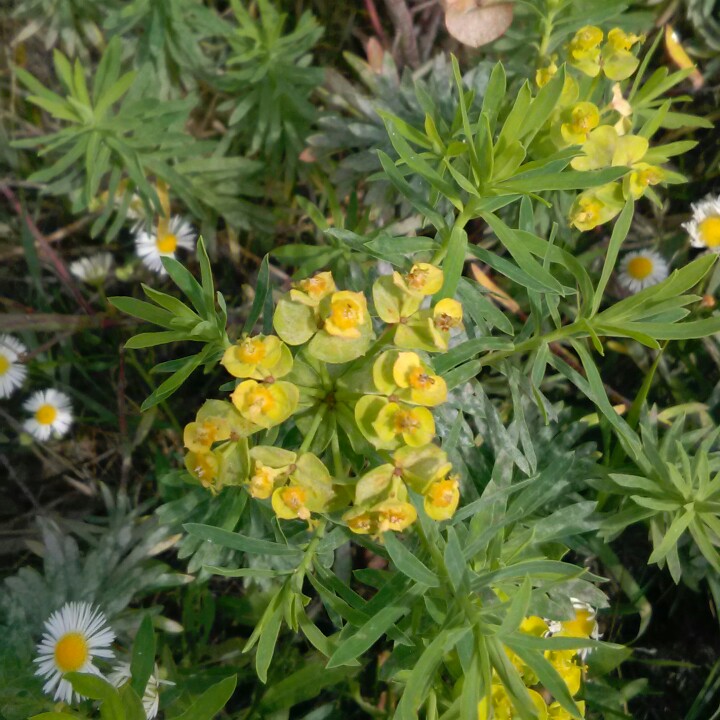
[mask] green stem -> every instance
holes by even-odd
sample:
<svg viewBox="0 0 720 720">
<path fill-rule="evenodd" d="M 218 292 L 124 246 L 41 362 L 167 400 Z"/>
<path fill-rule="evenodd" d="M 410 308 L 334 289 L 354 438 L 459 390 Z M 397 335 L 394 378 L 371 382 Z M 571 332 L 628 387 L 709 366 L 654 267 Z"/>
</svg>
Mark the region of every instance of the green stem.
<svg viewBox="0 0 720 720">
<path fill-rule="evenodd" d="M 490 353 L 480 360 L 483 366 L 490 365 L 498 361 L 514 355 L 520 355 L 534 350 L 543 344 L 547 344 L 567 338 L 577 334 L 583 333 L 587 334 L 587 330 L 583 329 L 580 323 L 576 322 L 555 330 L 547 334 L 531 338 L 517 345 L 511 350 L 496 351 Z"/>
<path fill-rule="evenodd" d="M 324 518 L 319 518 L 313 537 L 304 551 L 303 558 L 293 574 L 291 584 L 294 591 L 298 593 L 302 593 L 302 587 L 305 576 L 310 569 L 319 543 L 323 537 L 326 527 L 328 521 Z"/>
<path fill-rule="evenodd" d="M 338 479 L 345 476 L 345 471 L 342 460 L 342 456 L 340 451 L 337 419 L 333 419 L 335 425 L 331 440 L 331 446 L 334 468 L 335 477 Z"/>
<path fill-rule="evenodd" d="M 298 451 L 298 455 L 299 455 L 307 451 L 311 444 L 323 419 L 328 408 L 326 404 L 322 404 L 318 409 L 311 425 Z"/>
<path fill-rule="evenodd" d="M 155 390 L 156 386 L 149 374 L 147 372 L 131 353 L 125 356 L 129 363 L 141 376 L 144 379 L 151 391 Z M 158 404 L 167 417 L 172 426 L 179 435 L 182 435 L 182 427 L 174 414 L 166 402 L 164 401 Z"/>
</svg>

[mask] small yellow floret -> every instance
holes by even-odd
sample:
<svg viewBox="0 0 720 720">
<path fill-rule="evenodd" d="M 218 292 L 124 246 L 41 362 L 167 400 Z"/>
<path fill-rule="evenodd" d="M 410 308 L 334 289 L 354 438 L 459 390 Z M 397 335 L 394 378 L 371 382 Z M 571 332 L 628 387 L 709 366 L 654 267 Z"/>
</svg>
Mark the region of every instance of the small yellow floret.
<svg viewBox="0 0 720 720">
<path fill-rule="evenodd" d="M 156 247 L 159 252 L 169 254 L 175 252 L 178 242 L 176 235 L 169 233 L 163 235 L 159 235 L 156 240 Z"/>
<path fill-rule="evenodd" d="M 54 652 L 55 662 L 62 673 L 78 671 L 84 666 L 88 658 L 89 653 L 87 643 L 83 635 L 77 632 L 70 632 L 61 637 L 56 644 Z"/>
<path fill-rule="evenodd" d="M 56 408 L 49 404 L 44 404 L 37 409 L 35 413 L 35 418 L 38 423 L 42 425 L 49 425 L 53 423 L 57 417 L 58 412 Z"/>
<path fill-rule="evenodd" d="M 264 359 L 266 354 L 266 350 L 261 338 L 252 338 L 248 337 L 240 343 L 236 352 L 237 356 L 242 362 L 255 365 L 260 363 Z"/>
<path fill-rule="evenodd" d="M 367 308 L 364 294 L 348 291 L 342 291 L 333 294 L 331 298 L 330 313 L 325 322 L 325 330 L 332 335 L 345 338 L 359 338 L 361 334 L 359 327 L 365 323 Z"/>
</svg>

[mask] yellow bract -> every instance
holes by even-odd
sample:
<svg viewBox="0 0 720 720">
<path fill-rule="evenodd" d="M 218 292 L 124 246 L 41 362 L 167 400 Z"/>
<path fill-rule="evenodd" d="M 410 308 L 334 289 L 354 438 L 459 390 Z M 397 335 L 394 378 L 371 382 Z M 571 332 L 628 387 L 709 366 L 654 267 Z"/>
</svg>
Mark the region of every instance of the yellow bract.
<svg viewBox="0 0 720 720">
<path fill-rule="evenodd" d="M 576 67 L 584 73 L 592 77 L 598 76 L 600 69 L 600 50 L 599 46 L 603 39 L 603 33 L 600 28 L 593 26 L 585 26 L 578 31 L 568 45 L 568 57 L 570 64 Z"/>
<path fill-rule="evenodd" d="M 446 479 L 437 481 L 432 484 L 425 495 L 424 502 L 424 508 L 429 517 L 437 521 L 446 520 L 453 516 L 457 508 L 460 496 L 459 489 L 459 484 L 456 477 L 452 476 Z"/>
<path fill-rule="evenodd" d="M 417 513 L 413 505 L 407 502 L 395 500 L 388 500 L 377 505 L 375 509 L 377 513 L 377 525 L 379 532 L 393 531 L 398 532 L 405 529 L 414 523 L 417 518 Z"/>
<path fill-rule="evenodd" d="M 560 130 L 562 138 L 568 144 L 576 144 L 581 145 L 587 140 L 591 131 L 598 126 L 600 118 L 598 108 L 593 103 L 587 102 L 579 102 L 572 106 L 567 115 L 567 122 L 562 123 Z"/>
<path fill-rule="evenodd" d="M 341 291 L 333 294 L 331 298 L 329 315 L 325 320 L 324 328 L 329 334 L 344 338 L 357 338 L 361 336 L 360 326 L 366 322 L 367 316 L 367 306 L 365 297 L 361 292 Z"/>
<path fill-rule="evenodd" d="M 441 289 L 444 279 L 443 271 L 439 268 L 428 263 L 416 263 L 412 267 L 409 273 L 402 278 L 404 289 L 411 293 L 423 296 L 433 295 Z"/>
<path fill-rule="evenodd" d="M 538 87 L 542 88 L 554 77 L 558 70 L 558 67 L 554 60 L 546 67 L 540 68 L 536 71 L 535 80 Z"/>
<path fill-rule="evenodd" d="M 570 223 L 582 231 L 588 231 L 610 220 L 620 212 L 625 202 L 621 185 L 617 183 L 609 183 L 598 188 L 594 188 L 584 191 L 576 198 L 570 211 Z"/>
<path fill-rule="evenodd" d="M 302 280 L 296 283 L 290 293 L 291 299 L 306 305 L 317 306 L 321 300 L 336 291 L 336 286 L 331 272 L 327 271 L 316 274 L 316 275 L 310 278 Z"/>
<path fill-rule="evenodd" d="M 495 682 L 491 687 L 489 702 L 487 695 L 478 705 L 478 720 L 514 720 L 517 716 L 512 703 L 503 685 Z M 547 707 L 544 700 L 540 694 L 533 690 L 527 689 L 531 699 L 537 711 L 537 720 L 546 720 L 547 716 Z"/>
<path fill-rule="evenodd" d="M 583 672 L 583 668 L 575 662 L 577 655 L 575 650 L 561 650 L 557 651 L 545 651 L 544 656 L 553 666 L 565 683 L 571 695 L 573 696 L 579 692 L 582 681 Z"/>
<path fill-rule="evenodd" d="M 244 418 L 264 428 L 268 428 L 279 424 L 288 418 L 296 409 L 299 398 L 299 392 L 296 386 L 291 383 L 281 381 L 272 383 L 260 383 L 255 380 L 246 380 L 239 384 L 230 397 L 234 405 Z"/>
<path fill-rule="evenodd" d="M 559 702 L 554 702 L 548 706 L 548 720 L 574 720 L 573 716 L 561 706 Z M 585 717 L 585 705 L 584 701 L 576 701 L 576 703 L 582 716 Z"/>
<path fill-rule="evenodd" d="M 183 437 L 185 447 L 191 451 L 197 453 L 204 453 L 209 451 L 214 443 L 230 439 L 230 425 L 226 419 L 217 417 L 212 417 L 202 421 L 189 423 L 185 426 Z"/>
<path fill-rule="evenodd" d="M 561 629 L 558 635 L 571 637 L 586 638 L 590 638 L 595 632 L 597 628 L 597 624 L 594 611 L 584 608 L 576 608 L 575 613 L 575 619 L 561 622 Z"/>
<path fill-rule="evenodd" d="M 261 380 L 269 377 L 278 378 L 287 374 L 291 371 L 293 363 L 292 355 L 286 345 L 277 336 L 269 336 L 260 335 L 253 337 L 246 337 L 236 343 L 225 350 L 221 363 L 232 376 L 240 378 L 250 378 Z"/>
<path fill-rule="evenodd" d="M 250 493 L 252 497 L 259 499 L 266 499 L 272 495 L 274 489 L 275 479 L 283 474 L 282 470 L 263 465 L 260 461 L 256 462 L 254 471 L 249 480 Z"/>
<path fill-rule="evenodd" d="M 383 444 L 391 446 L 402 439 L 408 446 L 417 447 L 425 445 L 431 441 L 435 433 L 435 425 L 433 417 L 429 410 L 423 407 L 417 407 L 413 408 L 389 401 L 380 411 L 372 425 Z"/>
<path fill-rule="evenodd" d="M 433 309 L 433 315 L 430 324 L 431 333 L 437 347 L 444 350 L 448 349 L 449 336 L 451 329 L 459 327 L 462 323 L 463 315 L 463 311 L 461 303 L 456 300 L 449 298 L 444 298 L 437 303 Z"/>
<path fill-rule="evenodd" d="M 213 452 L 204 452 L 198 453 L 190 451 L 186 455 L 184 461 L 187 469 L 204 487 L 213 489 L 219 473 L 219 463 L 217 458 Z"/>
<path fill-rule="evenodd" d="M 272 495 L 272 506 L 277 516 L 282 519 L 293 519 L 297 518 L 307 520 L 311 517 L 311 512 L 306 505 L 308 501 L 309 492 L 305 488 L 298 486 L 286 486 L 288 487 L 277 488 Z"/>
<path fill-rule="evenodd" d="M 447 398 L 447 386 L 444 379 L 434 373 L 422 362 L 417 354 L 413 352 L 399 352 L 392 368 L 393 379 L 398 388 L 409 391 L 410 401 L 419 405 L 434 406 L 444 402 Z"/>
</svg>

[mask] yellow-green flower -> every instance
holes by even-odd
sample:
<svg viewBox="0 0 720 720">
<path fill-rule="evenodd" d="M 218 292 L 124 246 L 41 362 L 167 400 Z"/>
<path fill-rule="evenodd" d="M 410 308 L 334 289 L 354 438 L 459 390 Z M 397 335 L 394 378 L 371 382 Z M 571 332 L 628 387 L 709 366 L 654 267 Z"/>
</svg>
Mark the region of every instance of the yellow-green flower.
<svg viewBox="0 0 720 720">
<path fill-rule="evenodd" d="M 385 323 L 392 324 L 404 323 L 417 312 L 422 303 L 423 295 L 416 292 L 411 292 L 400 274 L 396 272 L 392 275 L 381 276 L 374 282 L 372 290 L 373 301 L 377 314 Z"/>
<path fill-rule="evenodd" d="M 584 171 L 614 166 L 626 166 L 630 167 L 641 161 L 647 152 L 649 145 L 647 138 L 634 135 L 619 135 L 615 126 L 603 125 L 592 131 L 583 146 L 584 155 L 574 158 L 571 162 L 572 167 L 577 170 Z"/>
<path fill-rule="evenodd" d="M 667 177 L 667 173 L 663 168 L 645 163 L 640 162 L 634 165 L 632 170 L 623 180 L 623 189 L 625 196 L 637 199 L 644 195 L 648 187 L 656 185 L 664 181 Z"/>
<path fill-rule="evenodd" d="M 373 534 L 377 533 L 377 519 L 373 513 L 362 508 L 353 508 L 343 515 L 343 519 L 347 524 L 348 528 L 353 532 L 357 534 Z"/>
<path fill-rule="evenodd" d="M 478 705 L 478 720 L 515 720 L 517 715 L 511 700 L 502 684 L 498 683 L 493 683 L 490 692 L 490 699 L 486 696 L 482 699 Z M 528 692 L 537 712 L 537 720 L 547 720 L 547 707 L 544 700 L 540 694 L 531 689 L 527 689 Z"/>
<path fill-rule="evenodd" d="M 434 520 L 439 521 L 448 519 L 453 516 L 458 506 L 460 497 L 458 479 L 454 476 L 449 476 L 451 477 L 433 482 L 428 489 L 424 498 L 424 508 L 427 515 Z"/>
<path fill-rule="evenodd" d="M 559 702 L 554 702 L 548 706 L 548 720 L 573 720 L 573 716 L 561 706 Z M 576 703 L 582 716 L 585 717 L 585 705 L 584 701 L 576 701 Z"/>
<path fill-rule="evenodd" d="M 402 442 L 411 447 L 420 447 L 429 443 L 435 435 L 435 423 L 431 413 L 426 407 L 412 407 L 393 402 L 387 402 L 380 410 L 372 425 L 380 441 L 377 447 L 388 448 L 398 447 Z"/>
<path fill-rule="evenodd" d="M 452 329 L 458 328 L 462 325 L 463 315 L 463 309 L 461 303 L 451 298 L 446 298 L 441 300 L 434 306 L 432 317 L 430 324 L 431 333 L 437 347 L 444 350 L 448 348 L 450 333 Z"/>
<path fill-rule="evenodd" d="M 270 428 L 283 422 L 296 410 L 299 398 L 299 392 L 296 386 L 291 383 L 281 381 L 270 383 L 261 383 L 252 379 L 241 382 L 232 394 L 231 399 L 234 405 L 244 418 L 257 425 L 264 428 Z"/>
<path fill-rule="evenodd" d="M 417 518 L 417 513 L 413 505 L 407 502 L 395 500 L 387 500 L 377 505 L 374 510 L 377 514 L 377 528 L 380 533 L 389 531 L 400 532 L 414 523 Z"/>
<path fill-rule="evenodd" d="M 569 63 L 585 74 L 595 78 L 600 72 L 600 45 L 603 39 L 603 33 L 600 28 L 593 26 L 585 26 L 578 31 L 568 45 L 568 57 Z"/>
<path fill-rule="evenodd" d="M 195 479 L 199 480 L 203 487 L 210 489 L 214 489 L 219 473 L 219 462 L 217 456 L 212 452 L 201 452 L 199 453 L 191 451 L 186 454 L 184 460 L 185 467 L 188 471 Z"/>
<path fill-rule="evenodd" d="M 202 421 L 189 423 L 185 426 L 183 436 L 185 447 L 195 453 L 208 453 L 214 443 L 230 439 L 230 424 L 225 418 L 219 417 L 211 417 Z"/>
<path fill-rule="evenodd" d="M 535 77 L 536 84 L 540 88 L 544 87 L 556 74 L 558 70 L 558 66 L 554 60 L 552 60 L 547 67 L 537 69 Z"/>
<path fill-rule="evenodd" d="M 591 131 L 599 125 L 600 115 L 596 105 L 590 102 L 580 102 L 573 105 L 566 113 L 566 122 L 561 123 L 560 130 L 563 141 L 569 145 L 581 145 L 586 142 Z"/>
<path fill-rule="evenodd" d="M 583 667 L 576 662 L 577 654 L 575 650 L 558 650 L 556 651 L 545 651 L 544 656 L 550 663 L 561 677 L 567 686 L 569 693 L 573 696 L 579 692 L 581 686 L 583 674 Z"/>
<path fill-rule="evenodd" d="M 296 485 L 292 485 L 276 489 L 272 494 L 271 504 L 278 518 L 285 519 L 297 519 L 308 520 L 311 515 L 311 511 L 307 505 L 310 493 L 307 489 Z"/>
<path fill-rule="evenodd" d="M 325 319 L 324 330 L 335 337 L 356 339 L 361 337 L 361 328 L 367 321 L 368 317 L 366 300 L 363 292 L 341 291 L 333 294 L 330 300 L 329 314 Z"/>
<path fill-rule="evenodd" d="M 601 57 L 602 68 L 607 77 L 617 81 L 626 79 L 634 73 L 639 64 L 639 59 L 629 51 L 636 43 L 644 41 L 644 37 L 629 33 L 625 33 L 621 28 L 615 28 L 609 31 L 606 43 L 602 50 Z"/>
<path fill-rule="evenodd" d="M 297 457 L 296 461 L 286 467 L 288 484 L 281 487 L 276 487 L 272 494 L 271 504 L 277 516 L 282 519 L 296 519 L 308 520 L 313 512 L 323 512 L 334 495 L 331 476 L 324 464 L 313 453 L 305 453 Z M 282 451 L 289 456 L 289 451 Z M 284 462 L 279 457 L 277 461 Z"/>
<path fill-rule="evenodd" d="M 420 358 L 415 352 L 387 351 L 379 356 L 373 366 L 373 380 L 377 390 L 387 396 L 395 395 L 400 400 L 415 404 L 433 407 L 442 403 L 447 399 L 447 386 L 443 378 L 434 373 Z"/>
<path fill-rule="evenodd" d="M 262 380 L 268 377 L 279 378 L 287 374 L 292 370 L 293 358 L 287 346 L 277 336 L 269 336 L 259 335 L 254 337 L 246 337 L 236 343 L 225 350 L 221 363 L 232 376 L 239 378 L 249 378 Z"/>
<path fill-rule="evenodd" d="M 610 183 L 599 187 L 587 190 L 578 195 L 570 210 L 570 221 L 573 226 L 582 231 L 588 231 L 614 218 L 622 209 L 624 202 L 622 187 L 619 183 Z"/>
<path fill-rule="evenodd" d="M 300 281 L 294 284 L 293 288 L 290 292 L 290 298 L 294 301 L 312 307 L 317 307 L 324 298 L 336 291 L 336 286 L 331 272 L 327 271 L 318 273 L 312 277 Z"/>
<path fill-rule="evenodd" d="M 396 272 L 393 275 L 394 282 L 402 288 L 411 294 L 419 295 L 421 297 L 433 295 L 441 289 L 444 281 L 444 275 L 442 270 L 438 267 L 428 263 L 415 263 L 407 274 L 403 276 Z"/>
</svg>

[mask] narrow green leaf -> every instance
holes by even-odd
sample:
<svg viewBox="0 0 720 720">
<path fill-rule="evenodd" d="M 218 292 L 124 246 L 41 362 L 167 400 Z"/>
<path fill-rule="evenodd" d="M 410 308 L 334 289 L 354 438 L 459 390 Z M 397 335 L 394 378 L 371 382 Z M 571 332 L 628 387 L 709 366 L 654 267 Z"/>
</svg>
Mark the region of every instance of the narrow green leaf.
<svg viewBox="0 0 720 720">
<path fill-rule="evenodd" d="M 141 623 L 133 644 L 131 664 L 132 687 L 139 697 L 143 696 L 147 683 L 153 671 L 155 660 L 155 636 L 151 616 L 146 614 Z"/>
<path fill-rule="evenodd" d="M 298 549 L 270 541 L 253 538 L 209 525 L 189 523 L 182 526 L 188 533 L 194 536 L 221 546 L 255 555 L 269 555 L 300 559 L 302 552 Z"/>
<path fill-rule="evenodd" d="M 270 289 L 269 268 L 269 258 L 266 254 L 261 263 L 258 274 L 253 302 L 250 312 L 243 326 L 242 335 L 251 333 L 257 322 L 262 312 L 266 297 Z"/>
<path fill-rule="evenodd" d="M 174 720 L 212 720 L 225 706 L 233 694 L 237 681 L 236 674 L 220 681 L 208 689 L 182 714 L 172 719 Z"/>
<path fill-rule="evenodd" d="M 421 584 L 431 587 L 439 587 L 440 581 L 436 574 L 428 568 L 411 552 L 397 538 L 393 532 L 387 532 L 383 534 L 385 546 L 393 562 L 399 571 Z"/>
</svg>

